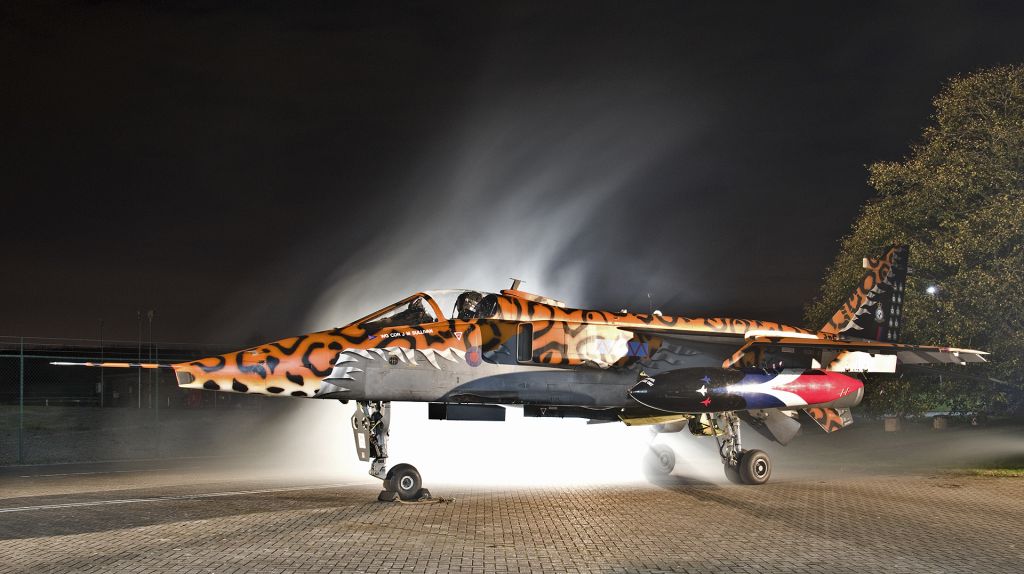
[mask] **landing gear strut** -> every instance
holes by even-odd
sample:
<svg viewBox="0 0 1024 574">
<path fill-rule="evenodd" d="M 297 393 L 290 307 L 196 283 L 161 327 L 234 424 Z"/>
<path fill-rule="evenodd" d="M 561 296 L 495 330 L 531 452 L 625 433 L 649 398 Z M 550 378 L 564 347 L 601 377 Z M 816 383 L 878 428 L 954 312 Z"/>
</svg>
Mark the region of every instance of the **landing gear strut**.
<svg viewBox="0 0 1024 574">
<path fill-rule="evenodd" d="M 371 461 L 369 474 L 384 481 L 384 488 L 377 500 L 392 501 L 398 498 L 402 500 L 421 500 L 430 498 L 429 490 L 422 488 L 422 480 L 419 473 L 415 467 L 406 463 L 398 464 L 387 471 L 387 441 L 389 436 L 390 416 L 390 401 L 360 401 L 351 419 L 356 451 L 360 461 Z"/>
<path fill-rule="evenodd" d="M 771 461 L 767 454 L 760 450 L 742 450 L 740 420 L 734 412 L 718 413 L 712 420 L 716 428 L 721 434 L 721 438 L 715 433 L 720 455 L 724 464 L 726 477 L 735 484 L 759 485 L 764 484 L 770 479 L 772 466 Z"/>
</svg>

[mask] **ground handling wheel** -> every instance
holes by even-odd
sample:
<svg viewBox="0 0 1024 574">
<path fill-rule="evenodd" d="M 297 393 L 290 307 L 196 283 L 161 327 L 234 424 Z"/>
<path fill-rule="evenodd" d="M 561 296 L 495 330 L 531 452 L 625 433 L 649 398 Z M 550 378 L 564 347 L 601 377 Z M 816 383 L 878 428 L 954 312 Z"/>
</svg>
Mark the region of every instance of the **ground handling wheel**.
<svg viewBox="0 0 1024 574">
<path fill-rule="evenodd" d="M 417 469 L 413 465 L 403 463 L 394 466 L 388 472 L 384 481 L 384 487 L 386 491 L 391 491 L 397 494 L 401 500 L 418 500 L 421 496 L 422 479 Z"/>
<path fill-rule="evenodd" d="M 644 460 L 645 471 L 652 476 L 667 476 L 671 473 L 675 466 L 676 461 L 674 451 L 669 447 L 665 445 L 652 445 Z"/>
<path fill-rule="evenodd" d="M 741 479 L 744 484 L 753 485 L 758 485 L 765 484 L 770 478 L 772 469 L 770 458 L 764 451 L 758 450 L 752 450 L 743 452 L 740 458 L 738 466 L 739 474 Z"/>
</svg>

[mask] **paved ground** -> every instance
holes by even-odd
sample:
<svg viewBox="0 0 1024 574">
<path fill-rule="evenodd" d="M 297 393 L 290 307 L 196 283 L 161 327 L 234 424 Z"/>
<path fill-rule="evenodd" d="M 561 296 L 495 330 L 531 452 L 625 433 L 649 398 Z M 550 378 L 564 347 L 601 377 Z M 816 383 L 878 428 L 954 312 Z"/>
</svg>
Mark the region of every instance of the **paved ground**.
<svg viewBox="0 0 1024 574">
<path fill-rule="evenodd" d="M 378 485 L 358 479 L 335 484 L 280 478 L 253 478 L 240 471 L 210 471 L 201 463 L 159 462 L 117 464 L 7 468 L 0 471 L 0 572 L 392 572 L 616 572 L 639 571 L 704 572 L 1020 572 L 1024 559 L 1024 480 L 921 473 L 824 472 L 818 479 L 781 471 L 766 487 L 741 487 L 676 476 L 655 484 L 619 484 L 540 488 L 429 485 L 436 496 L 455 497 L 455 502 L 410 505 L 375 502 Z"/>
</svg>

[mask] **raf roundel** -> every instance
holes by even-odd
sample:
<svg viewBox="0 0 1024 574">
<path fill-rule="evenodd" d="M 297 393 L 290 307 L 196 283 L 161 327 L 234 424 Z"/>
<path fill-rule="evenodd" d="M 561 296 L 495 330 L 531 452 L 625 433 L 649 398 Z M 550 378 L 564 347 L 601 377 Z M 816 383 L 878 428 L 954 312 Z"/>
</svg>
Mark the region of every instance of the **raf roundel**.
<svg viewBox="0 0 1024 574">
<path fill-rule="evenodd" d="M 468 365 L 472 367 L 478 367 L 482 362 L 482 356 L 481 351 L 479 347 L 470 347 L 467 351 L 465 355 L 465 359 Z"/>
</svg>

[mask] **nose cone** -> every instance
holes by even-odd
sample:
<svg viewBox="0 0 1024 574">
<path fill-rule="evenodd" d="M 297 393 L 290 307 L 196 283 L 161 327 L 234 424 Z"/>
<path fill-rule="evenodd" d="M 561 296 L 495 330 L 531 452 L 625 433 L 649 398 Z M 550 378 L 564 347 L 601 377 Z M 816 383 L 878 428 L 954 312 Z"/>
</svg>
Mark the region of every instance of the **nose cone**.
<svg viewBox="0 0 1024 574">
<path fill-rule="evenodd" d="M 219 391 L 282 396 L 306 397 L 319 396 L 321 384 L 336 378 L 343 382 L 336 386 L 351 392 L 362 378 L 363 369 L 359 367 L 358 357 L 343 355 L 343 340 L 327 331 L 283 339 L 247 349 L 173 365 L 180 387 Z"/>
<path fill-rule="evenodd" d="M 245 392 L 244 385 L 238 379 L 240 372 L 236 365 L 229 361 L 229 355 L 219 355 L 185 363 L 172 365 L 179 387 L 186 388 L 225 391 Z"/>
<path fill-rule="evenodd" d="M 316 388 L 306 388 L 306 376 L 308 369 L 304 369 L 299 361 L 293 361 L 275 355 L 267 350 L 255 348 L 247 350 L 213 356 L 191 362 L 172 365 L 179 387 L 219 391 L 276 395 L 287 394 L 294 396 L 311 396 Z"/>
</svg>

